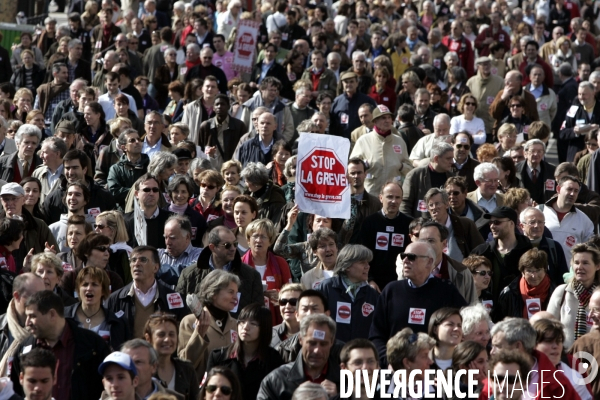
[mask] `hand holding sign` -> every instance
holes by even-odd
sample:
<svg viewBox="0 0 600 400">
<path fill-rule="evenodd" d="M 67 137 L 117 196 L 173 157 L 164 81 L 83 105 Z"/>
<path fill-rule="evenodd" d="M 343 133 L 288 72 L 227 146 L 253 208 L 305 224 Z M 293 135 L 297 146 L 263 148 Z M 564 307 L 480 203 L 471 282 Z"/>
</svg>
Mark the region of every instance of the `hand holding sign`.
<svg viewBox="0 0 600 400">
<path fill-rule="evenodd" d="M 291 230 L 297 219 L 300 210 L 299 209 L 298 205 L 297 204 L 288 212 L 287 216 L 288 220 L 287 224 L 285 228 L 288 232 L 291 231 Z"/>
</svg>

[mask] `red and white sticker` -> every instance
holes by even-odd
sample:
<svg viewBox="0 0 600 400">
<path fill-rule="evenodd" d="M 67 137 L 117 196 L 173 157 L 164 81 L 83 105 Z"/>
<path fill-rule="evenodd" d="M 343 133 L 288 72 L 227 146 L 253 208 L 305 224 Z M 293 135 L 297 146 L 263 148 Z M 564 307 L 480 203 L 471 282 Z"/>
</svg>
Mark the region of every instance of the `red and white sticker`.
<svg viewBox="0 0 600 400">
<path fill-rule="evenodd" d="M 207 222 L 209 222 L 218 218 L 219 217 L 213 214 L 210 214 L 207 219 Z"/>
<path fill-rule="evenodd" d="M 316 339 L 321 340 L 325 340 L 326 335 L 324 331 L 316 329 L 314 329 L 313 332 L 313 338 Z"/>
<path fill-rule="evenodd" d="M 167 294 L 167 300 L 169 308 L 170 309 L 179 308 L 183 308 L 184 305 L 183 300 L 180 294 L 178 293 L 169 293 L 171 294 Z"/>
<path fill-rule="evenodd" d="M 337 323 L 350 324 L 351 320 L 351 310 L 352 304 L 347 302 L 337 302 L 336 321 Z"/>
<path fill-rule="evenodd" d="M 492 310 L 493 306 L 493 301 L 491 300 L 483 300 L 483 305 L 489 314 Z"/>
<path fill-rule="evenodd" d="M 539 298 L 534 298 L 530 299 L 526 299 L 526 306 L 528 314 L 528 318 L 530 318 L 535 314 L 540 311 L 541 311 L 541 302 Z"/>
<path fill-rule="evenodd" d="M 571 118 L 575 117 L 575 116 L 577 112 L 579 107 L 575 105 L 574 105 L 570 107 L 567 113 L 567 116 Z"/>
<path fill-rule="evenodd" d="M 427 212 L 427 206 L 424 200 L 419 200 L 417 210 L 421 212 Z"/>
<path fill-rule="evenodd" d="M 234 330 L 230 330 L 230 337 L 231 343 L 235 343 L 237 341 L 238 337 L 238 332 Z"/>
<path fill-rule="evenodd" d="M 340 116 L 340 120 L 341 124 L 348 124 L 349 119 L 348 114 L 344 113 L 343 112 Z"/>
<path fill-rule="evenodd" d="M 73 271 L 73 268 L 71 264 L 67 263 L 63 263 L 62 265 L 63 269 L 64 272 L 68 272 Z"/>
<path fill-rule="evenodd" d="M 439 59 L 434 59 L 433 62 L 434 67 L 439 69 L 440 67 L 441 69 L 441 60 Z"/>
<path fill-rule="evenodd" d="M 402 147 L 399 145 L 393 145 L 394 152 L 398 154 L 402 154 Z"/>
<path fill-rule="evenodd" d="M 368 303 L 364 303 L 362 307 L 362 314 L 364 317 L 368 317 L 374 310 L 374 306 L 373 305 Z"/>
<path fill-rule="evenodd" d="M 235 306 L 231 311 L 232 313 L 236 313 L 238 311 L 239 303 L 241 295 L 241 292 L 238 292 L 237 295 L 237 301 Z"/>
<path fill-rule="evenodd" d="M 192 227 L 192 240 L 195 240 L 196 239 L 197 227 Z"/>
<path fill-rule="evenodd" d="M 491 105 L 493 103 L 494 99 L 494 97 L 492 96 L 488 96 L 486 100 L 487 105 Z"/>
<path fill-rule="evenodd" d="M 545 189 L 548 191 L 555 191 L 555 181 L 552 179 L 547 179 L 545 183 Z"/>
<path fill-rule="evenodd" d="M 188 69 L 187 66 L 182 66 L 180 69 L 180 73 L 181 75 L 185 75 L 186 74 Z"/>
<path fill-rule="evenodd" d="M 101 213 L 101 211 L 99 207 L 96 207 L 88 209 L 88 214 L 96 218 L 97 215 Z"/>
<path fill-rule="evenodd" d="M 404 247 L 404 234 L 392 234 L 392 246 L 397 247 Z"/>
<path fill-rule="evenodd" d="M 4 257 L 0 257 L 0 269 L 8 269 L 8 264 L 7 266 L 6 258 Z"/>
<path fill-rule="evenodd" d="M 375 245 L 376 250 L 388 250 L 389 242 L 389 234 L 385 232 L 377 232 L 376 239 L 376 247 Z"/>
<path fill-rule="evenodd" d="M 548 105 L 546 103 L 542 102 L 541 104 L 540 102 L 540 110 L 545 111 L 548 109 Z"/>
<path fill-rule="evenodd" d="M 569 248 L 573 247 L 576 244 L 577 240 L 574 236 L 571 235 L 566 238 L 565 243 Z"/>
<path fill-rule="evenodd" d="M 409 316 L 408 323 L 410 324 L 425 325 L 425 323 L 426 309 L 418 308 L 410 308 L 409 311 Z"/>
<path fill-rule="evenodd" d="M 321 289 L 320 288 L 320 286 L 323 281 L 323 279 L 321 280 L 317 280 L 317 281 L 313 283 L 312 288 L 312 289 L 317 290 Z"/>
<path fill-rule="evenodd" d="M 455 52 L 457 51 L 459 47 L 459 43 L 457 42 L 452 42 L 450 46 L 450 50 Z"/>
</svg>

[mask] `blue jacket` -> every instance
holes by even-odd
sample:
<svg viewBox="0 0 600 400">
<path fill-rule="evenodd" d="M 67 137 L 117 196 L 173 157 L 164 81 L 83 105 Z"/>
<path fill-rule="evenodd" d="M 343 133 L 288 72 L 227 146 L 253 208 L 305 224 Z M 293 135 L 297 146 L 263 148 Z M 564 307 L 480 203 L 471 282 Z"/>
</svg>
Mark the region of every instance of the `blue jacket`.
<svg viewBox="0 0 600 400">
<path fill-rule="evenodd" d="M 368 338 L 376 304 L 379 297 L 379 293 L 369 285 L 361 287 L 353 301 L 342 281 L 342 279 L 340 275 L 327 279 L 321 283 L 319 290 L 327 299 L 330 312 L 333 319 L 337 321 L 336 339 L 345 342 L 358 338 Z M 340 303 L 351 303 L 350 318 L 347 318 L 347 323 L 342 322 L 345 320 L 343 313 L 339 315 L 340 309 L 344 305 Z"/>
<path fill-rule="evenodd" d="M 376 102 L 370 97 L 364 94 L 357 92 L 351 99 L 344 93 L 335 98 L 332 105 L 331 112 L 335 117 L 337 122 L 338 122 L 342 133 L 340 136 L 350 139 L 352 131 L 362 125 L 359 118 L 358 113 L 359 107 L 366 103 L 367 103 L 377 106 Z"/>
<path fill-rule="evenodd" d="M 265 165 L 272 161 L 272 155 L 270 151 L 266 154 L 262 151 L 261 146 L 261 139 L 259 135 L 256 135 L 253 139 L 249 140 L 242 144 L 239 150 L 239 155 L 238 159 L 244 167 L 250 162 L 260 162 Z M 275 134 L 274 141 L 277 141 L 277 138 Z"/>
</svg>

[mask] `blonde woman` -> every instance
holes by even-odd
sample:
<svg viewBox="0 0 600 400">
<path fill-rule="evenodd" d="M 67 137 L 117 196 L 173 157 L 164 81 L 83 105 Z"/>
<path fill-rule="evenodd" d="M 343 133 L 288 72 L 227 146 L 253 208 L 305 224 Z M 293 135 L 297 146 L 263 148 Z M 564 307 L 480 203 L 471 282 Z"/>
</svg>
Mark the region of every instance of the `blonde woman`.
<svg viewBox="0 0 600 400">
<path fill-rule="evenodd" d="M 415 72 L 411 71 L 407 71 L 401 77 L 402 81 L 401 83 L 403 88 L 398 95 L 397 105 L 400 106 L 404 104 L 414 104 L 416 90 L 421 87 L 422 83 L 418 76 Z"/>
<path fill-rule="evenodd" d="M 44 81 L 45 75 L 45 71 L 43 67 L 35 63 L 34 54 L 31 50 L 23 50 L 20 55 L 22 63 L 17 67 L 15 69 L 10 81 L 17 90 L 21 88 L 26 88 L 34 92 Z"/>
<path fill-rule="evenodd" d="M 94 231 L 109 238 L 111 242 L 110 245 L 109 269 L 114 270 L 122 279 L 127 284 L 132 280 L 130 268 L 129 259 L 132 249 L 127 243 L 129 239 L 123 215 L 120 211 L 112 211 L 101 212 L 96 217 L 94 227 Z"/>
</svg>

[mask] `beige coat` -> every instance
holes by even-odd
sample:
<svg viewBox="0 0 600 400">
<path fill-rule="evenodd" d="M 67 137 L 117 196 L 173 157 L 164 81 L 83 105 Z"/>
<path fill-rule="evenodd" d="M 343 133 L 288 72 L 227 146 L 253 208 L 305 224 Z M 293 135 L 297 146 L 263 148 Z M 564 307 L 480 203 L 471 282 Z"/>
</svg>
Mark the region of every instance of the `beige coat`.
<svg viewBox="0 0 600 400">
<path fill-rule="evenodd" d="M 399 136 L 391 134 L 384 138 L 384 137 L 373 131 L 365 135 L 359 137 L 351 154 L 351 158 L 358 158 L 366 161 L 369 165 L 365 182 L 365 189 L 370 193 L 380 193 L 382 187 L 386 181 L 396 178 L 401 182 L 409 171 L 413 168 L 409 158 L 406 144 L 403 139 Z"/>
<path fill-rule="evenodd" d="M 496 193 L 496 201 L 497 207 L 500 207 L 504 205 L 504 195 L 501 193 Z M 478 203 L 477 194 L 477 190 L 470 192 L 467 194 L 467 198 L 472 201 L 476 204 Z M 490 212 L 492 211 L 491 209 Z"/>
<path fill-rule="evenodd" d="M 234 341 L 237 336 L 237 322 L 233 317 L 229 316 L 222 332 L 212 316 L 208 330 L 204 337 L 200 337 L 195 327 L 196 319 L 196 315 L 190 314 L 183 318 L 180 324 L 178 343 L 178 355 L 181 359 L 188 360 L 194 365 L 199 382 L 201 382 L 206 371 L 206 366 L 210 352 L 216 349 L 230 345 Z"/>
<path fill-rule="evenodd" d="M 569 349 L 574 342 L 574 332 L 577 313 L 579 302 L 576 294 L 572 285 L 569 283 L 558 286 L 554 291 L 548 304 L 547 311 L 554 315 L 563 324 L 565 333 L 564 348 Z"/>
<path fill-rule="evenodd" d="M 467 81 L 467 86 L 469 87 L 471 94 L 473 94 L 477 100 L 478 105 L 475 115 L 484 121 L 486 131 L 489 135 L 492 131 L 495 120 L 491 115 L 489 111 L 489 107 L 492 103 L 497 95 L 504 87 L 504 79 L 496 75 L 491 75 L 487 78 L 484 78 L 478 73 Z"/>
</svg>

